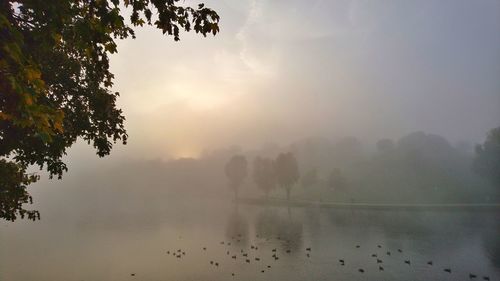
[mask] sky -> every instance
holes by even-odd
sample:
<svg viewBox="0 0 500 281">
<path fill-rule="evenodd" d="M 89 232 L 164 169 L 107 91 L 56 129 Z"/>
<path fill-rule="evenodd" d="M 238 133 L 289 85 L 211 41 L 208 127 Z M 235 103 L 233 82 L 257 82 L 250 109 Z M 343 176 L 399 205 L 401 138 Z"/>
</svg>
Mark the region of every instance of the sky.
<svg viewBox="0 0 500 281">
<path fill-rule="evenodd" d="M 396 139 L 411 132 L 420 130 L 442 135 L 452 142 L 464 141 L 481 142 L 489 129 L 500 126 L 500 0 L 464 1 L 460 0 L 412 1 L 397 0 L 289 1 L 279 0 L 231 1 L 203 1 L 218 12 L 221 18 L 219 35 L 206 37 L 193 33 L 182 33 L 179 43 L 152 27 L 136 28 L 137 39 L 119 41 L 118 53 L 111 57 L 111 70 L 115 75 L 114 91 L 120 91 L 119 105 L 124 111 L 130 144 L 117 147 L 118 154 L 146 158 L 160 158 L 199 157 L 204 151 L 234 145 L 246 148 L 258 147 L 266 143 L 286 144 L 310 136 L 336 137 L 355 136 L 370 143 L 387 136 Z M 194 5 L 199 1 L 180 1 L 186 5 Z"/>
</svg>

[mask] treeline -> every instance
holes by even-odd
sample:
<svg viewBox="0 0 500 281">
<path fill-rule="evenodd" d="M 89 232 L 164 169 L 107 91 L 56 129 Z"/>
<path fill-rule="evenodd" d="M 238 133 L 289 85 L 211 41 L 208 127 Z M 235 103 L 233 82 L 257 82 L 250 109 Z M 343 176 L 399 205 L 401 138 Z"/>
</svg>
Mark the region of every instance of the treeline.
<svg viewBox="0 0 500 281">
<path fill-rule="evenodd" d="M 284 148 L 273 145 L 268 145 L 257 151 L 250 151 L 233 156 L 226 164 L 226 175 L 236 195 L 241 185 L 261 191 L 266 197 L 275 190 L 283 190 L 288 199 L 293 189 L 295 198 L 314 200 L 323 200 L 349 202 L 408 202 L 428 203 L 451 202 L 498 202 L 500 189 L 500 128 L 491 130 L 484 143 L 475 147 L 463 143 L 453 146 L 442 136 L 420 132 L 411 133 L 397 140 L 382 139 L 377 142 L 374 149 L 368 149 L 357 139 L 353 137 L 344 138 L 334 141 L 320 138 L 303 140 Z"/>
<path fill-rule="evenodd" d="M 289 153 L 280 153 L 276 159 L 267 158 L 258 156 L 254 159 L 253 166 L 253 180 L 256 186 L 268 196 L 271 191 L 278 186 L 282 187 L 285 190 L 287 199 L 289 199 L 292 187 L 296 184 L 299 178 L 299 170 L 296 158 L 292 153 L 288 152 Z M 225 173 L 229 181 L 229 185 L 233 190 L 236 198 L 237 198 L 239 189 L 247 175 L 247 161 L 244 155 L 234 155 L 227 163 L 225 167 Z"/>
</svg>

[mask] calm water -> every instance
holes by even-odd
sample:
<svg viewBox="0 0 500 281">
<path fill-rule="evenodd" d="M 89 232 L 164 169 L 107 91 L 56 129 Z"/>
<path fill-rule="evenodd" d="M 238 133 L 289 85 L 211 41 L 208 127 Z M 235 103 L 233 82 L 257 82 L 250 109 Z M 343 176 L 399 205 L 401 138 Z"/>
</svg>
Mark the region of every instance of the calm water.
<svg viewBox="0 0 500 281">
<path fill-rule="evenodd" d="M 212 202 L 189 205 L 178 201 L 167 204 L 160 210 L 136 213 L 126 211 L 104 214 L 97 212 L 84 215 L 66 214 L 60 210 L 46 213 L 40 222 L 0 223 L 0 281 L 33 280 L 283 280 L 469 280 L 469 273 L 477 274 L 476 280 L 483 280 L 483 276 L 489 276 L 490 280 L 500 280 L 500 217 L 497 211 L 466 212 L 460 211 L 398 211 L 268 207 L 241 205 L 237 206 L 226 202 Z M 444 272 L 444 268 L 451 268 L 451 273 Z M 172 255 L 179 250 L 180 258 Z M 339 264 L 339 259 L 345 260 L 345 265 Z"/>
</svg>

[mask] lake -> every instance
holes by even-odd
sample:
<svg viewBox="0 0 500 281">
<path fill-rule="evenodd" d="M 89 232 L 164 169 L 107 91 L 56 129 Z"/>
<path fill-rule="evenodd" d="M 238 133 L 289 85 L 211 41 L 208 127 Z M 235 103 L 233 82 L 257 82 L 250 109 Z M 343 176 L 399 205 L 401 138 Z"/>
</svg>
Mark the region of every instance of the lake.
<svg viewBox="0 0 500 281">
<path fill-rule="evenodd" d="M 270 207 L 239 204 L 221 200 L 204 201 L 172 200 L 159 209 L 148 210 L 147 201 L 143 201 L 145 212 L 127 211 L 127 206 L 122 206 L 121 211 L 105 213 L 89 210 L 85 215 L 56 206 L 42 214 L 42 220 L 36 222 L 22 221 L 0 224 L 0 281 L 35 280 L 173 280 L 181 281 L 198 280 L 433 280 L 469 280 L 471 274 L 477 275 L 476 280 L 500 280 L 500 217 L 497 210 L 481 211 L 443 210 L 439 211 L 343 209 L 308 207 Z"/>
</svg>

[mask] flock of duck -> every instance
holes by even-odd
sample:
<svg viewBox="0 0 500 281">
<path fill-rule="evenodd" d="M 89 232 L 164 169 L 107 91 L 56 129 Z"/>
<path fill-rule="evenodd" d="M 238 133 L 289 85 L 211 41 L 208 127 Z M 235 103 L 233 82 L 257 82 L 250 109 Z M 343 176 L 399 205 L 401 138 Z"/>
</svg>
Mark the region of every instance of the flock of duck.
<svg viewBox="0 0 500 281">
<path fill-rule="evenodd" d="M 264 263 L 264 257 L 267 253 L 259 252 L 259 247 L 250 244 L 250 249 L 245 250 L 243 249 L 236 253 L 232 253 L 228 248 L 225 254 L 235 260 L 241 260 L 246 263 L 258 263 L 260 272 L 264 273 L 272 268 L 272 265 L 268 263 Z M 387 257 L 393 255 L 392 251 L 384 250 L 384 253 L 372 253 L 371 256 L 378 266 L 378 271 L 384 271 L 384 263 L 383 256 Z M 186 255 L 185 251 L 181 249 L 174 250 L 167 250 L 165 253 L 179 259 Z M 231 242 L 240 242 L 242 238 L 242 234 L 239 234 L 235 237 L 231 237 L 231 241 L 224 241 L 220 242 L 220 245 L 231 246 Z M 281 258 L 278 249 L 273 248 L 269 254 L 272 260 L 277 261 Z M 481 276 L 473 273 L 469 273 L 469 279 L 481 279 L 486 281 L 490 281 L 490 277 L 485 275 Z M 221 262 L 216 260 L 208 260 L 209 264 L 217 268 L 221 266 Z M 305 257 L 310 258 L 312 253 L 312 249 L 309 247 L 304 248 Z M 340 258 L 337 263 L 341 266 L 346 266 L 347 262 L 345 258 Z M 290 241 L 282 238 L 278 236 L 277 239 L 285 243 L 285 245 L 290 245 Z M 406 265 L 411 266 L 412 264 L 411 259 L 401 259 Z M 452 274 L 452 269 L 447 267 L 441 269 L 448 274 Z M 286 248 L 281 254 L 290 254 L 292 251 L 290 247 Z M 434 266 L 434 262 L 430 260 L 426 262 L 426 266 Z M 367 271 L 361 267 L 356 270 L 362 274 Z M 397 249 L 397 254 L 402 255 L 404 251 L 401 249 Z M 361 245 L 355 245 L 355 249 L 360 249 Z M 207 247 L 202 247 L 201 251 L 207 251 Z M 236 276 L 235 272 L 231 272 L 231 276 Z M 382 245 L 377 245 L 377 248 L 382 249 Z M 253 255 L 248 256 L 251 251 L 253 251 Z M 130 276 L 136 276 L 133 272 Z M 256 238 L 260 238 L 258 234 Z"/>
<path fill-rule="evenodd" d="M 376 263 L 380 265 L 378 267 L 379 271 L 384 271 L 384 267 L 382 266 L 383 262 L 383 260 L 376 253 L 372 253 L 371 257 L 376 259 Z M 470 279 L 474 279 L 478 277 L 478 275 L 473 273 L 469 273 L 469 277 Z M 409 266 L 411 266 L 411 260 L 409 259 L 404 259 L 403 262 Z M 448 273 L 451 274 L 452 272 L 451 268 L 443 268 L 443 271 Z M 343 259 L 339 259 L 339 262 L 341 266 L 345 266 L 345 260 Z M 432 260 L 428 260 L 426 264 L 429 266 L 433 266 L 434 264 Z M 491 277 L 484 275 L 481 279 L 489 281 Z M 391 251 L 386 251 L 386 256 L 391 256 Z M 358 271 L 362 273 L 364 273 L 365 272 L 363 268 L 359 268 Z M 403 253 L 403 249 L 397 249 L 398 253 Z M 377 245 L 377 248 L 381 249 L 382 247 L 381 245 Z M 361 246 L 356 244 L 356 248 L 360 248 Z"/>
</svg>

